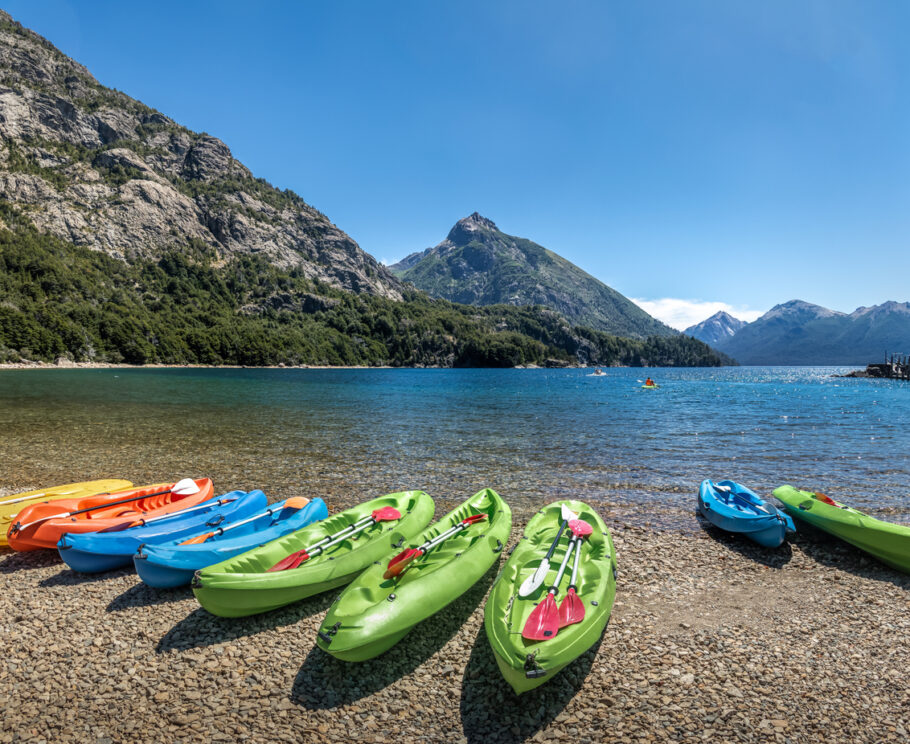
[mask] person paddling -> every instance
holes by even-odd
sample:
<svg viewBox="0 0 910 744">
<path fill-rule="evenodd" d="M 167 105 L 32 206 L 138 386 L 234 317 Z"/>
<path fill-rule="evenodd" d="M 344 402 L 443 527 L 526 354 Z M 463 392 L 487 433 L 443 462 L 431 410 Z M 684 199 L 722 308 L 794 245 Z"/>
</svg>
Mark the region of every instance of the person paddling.
<svg viewBox="0 0 910 744">
<path fill-rule="evenodd" d="M 646 386 L 651 386 L 655 385 L 654 380 L 653 382 L 652 378 L 648 377 L 645 383 Z"/>
</svg>

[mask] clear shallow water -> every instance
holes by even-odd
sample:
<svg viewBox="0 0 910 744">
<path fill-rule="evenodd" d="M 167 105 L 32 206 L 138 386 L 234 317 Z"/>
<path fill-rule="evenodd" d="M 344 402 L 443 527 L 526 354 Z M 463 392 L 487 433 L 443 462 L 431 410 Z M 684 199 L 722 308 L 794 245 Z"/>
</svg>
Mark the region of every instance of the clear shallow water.
<svg viewBox="0 0 910 744">
<path fill-rule="evenodd" d="M 910 384 L 834 378 L 841 368 L 725 368 L 721 369 L 609 369 L 604 377 L 591 376 L 589 370 L 7 370 L 0 372 L 0 487 L 9 490 L 98 477 L 127 477 L 138 483 L 171 479 L 190 474 L 212 475 L 218 490 L 261 487 L 273 498 L 299 494 L 322 495 L 341 506 L 393 490 L 420 487 L 441 500 L 439 511 L 486 485 L 496 488 L 522 514 L 556 498 L 575 497 L 602 503 L 608 518 L 673 527 L 691 525 L 695 491 L 703 477 L 734 478 L 765 494 L 783 483 L 819 489 L 887 519 L 910 522 Z M 646 372 L 662 385 L 657 391 L 640 389 Z"/>
</svg>

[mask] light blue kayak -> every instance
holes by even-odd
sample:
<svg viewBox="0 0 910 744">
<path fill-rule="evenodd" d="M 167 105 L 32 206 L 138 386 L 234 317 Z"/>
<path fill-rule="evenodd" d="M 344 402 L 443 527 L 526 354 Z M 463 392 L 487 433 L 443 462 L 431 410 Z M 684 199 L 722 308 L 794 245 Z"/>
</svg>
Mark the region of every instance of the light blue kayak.
<svg viewBox="0 0 910 744">
<path fill-rule="evenodd" d="M 223 561 L 296 531 L 314 522 L 327 518 L 328 510 L 324 501 L 316 497 L 302 508 L 287 507 L 285 501 L 277 502 L 253 516 L 247 523 L 226 531 L 214 530 L 214 534 L 203 543 L 183 545 L 184 539 L 175 539 L 155 545 L 144 545 L 132 558 L 139 577 L 148 585 L 158 588 L 169 588 L 189 584 L 195 571 Z"/>
<path fill-rule="evenodd" d="M 133 556 L 141 546 L 176 539 L 185 539 L 236 522 L 267 507 L 266 495 L 260 490 L 246 492 L 238 490 L 210 499 L 195 506 L 162 517 L 146 520 L 138 519 L 135 525 L 120 530 L 103 532 L 70 533 L 64 534 L 57 544 L 59 554 L 66 564 L 75 571 L 86 573 L 102 572 L 130 564 Z"/>
<path fill-rule="evenodd" d="M 701 484 L 698 497 L 698 508 L 700 513 L 713 524 L 726 531 L 741 534 L 765 547 L 776 547 L 782 544 L 787 532 L 795 532 L 795 526 L 790 516 L 780 511 L 772 504 L 765 501 L 745 486 L 730 480 L 724 480 L 716 483 L 710 480 L 704 480 Z"/>
</svg>

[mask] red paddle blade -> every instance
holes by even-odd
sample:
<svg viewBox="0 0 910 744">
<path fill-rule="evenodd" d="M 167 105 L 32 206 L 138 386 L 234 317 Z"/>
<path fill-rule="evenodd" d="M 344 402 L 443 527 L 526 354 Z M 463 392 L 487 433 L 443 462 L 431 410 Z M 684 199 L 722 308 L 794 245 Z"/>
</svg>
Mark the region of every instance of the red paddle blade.
<svg viewBox="0 0 910 744">
<path fill-rule="evenodd" d="M 584 619 L 585 613 L 584 604 L 577 595 L 574 587 L 570 587 L 567 594 L 559 605 L 559 627 L 562 628 L 580 622 Z"/>
<path fill-rule="evenodd" d="M 586 520 L 577 519 L 569 521 L 568 525 L 573 534 L 577 537 L 586 537 L 592 534 L 593 528 Z"/>
<path fill-rule="evenodd" d="M 555 637 L 558 632 L 560 625 L 559 611 L 552 592 L 548 592 L 544 600 L 537 605 L 529 616 L 522 631 L 522 635 L 525 639 L 543 641 Z"/>
<path fill-rule="evenodd" d="M 412 561 L 422 553 L 417 549 L 406 549 L 394 557 L 390 560 L 386 570 L 383 575 L 383 579 L 390 579 L 399 575 L 407 566 Z"/>
<path fill-rule="evenodd" d="M 310 557 L 306 550 L 304 549 L 289 555 L 275 564 L 270 569 L 269 567 L 268 572 L 273 572 L 291 569 L 298 567 L 299 565 Z"/>
<path fill-rule="evenodd" d="M 830 505 L 834 506 L 838 506 L 836 502 L 826 495 L 822 493 L 815 493 L 816 499 Z"/>
<path fill-rule="evenodd" d="M 486 519 L 487 515 L 484 513 L 480 513 L 475 515 L 470 516 L 462 520 L 461 524 L 470 525 L 481 520 Z"/>
<path fill-rule="evenodd" d="M 393 507 L 383 507 L 373 511 L 372 514 L 373 519 L 377 522 L 386 521 L 392 521 L 400 519 L 402 515 L 398 510 Z"/>
</svg>

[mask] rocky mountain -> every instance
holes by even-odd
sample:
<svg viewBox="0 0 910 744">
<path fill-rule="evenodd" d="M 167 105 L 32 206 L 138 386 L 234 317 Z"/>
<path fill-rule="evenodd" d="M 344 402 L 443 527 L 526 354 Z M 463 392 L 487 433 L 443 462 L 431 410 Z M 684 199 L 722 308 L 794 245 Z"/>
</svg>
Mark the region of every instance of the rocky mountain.
<svg viewBox="0 0 910 744">
<path fill-rule="evenodd" d="M 886 302 L 877 306 L 859 308 L 849 315 L 799 300 L 795 300 L 776 306 L 752 323 L 747 324 L 732 336 L 717 343 L 715 347 L 738 360 L 743 365 L 823 365 L 827 364 L 860 365 L 883 360 L 886 352 L 910 353 L 910 303 Z"/>
<path fill-rule="evenodd" d="M 14 206 L 40 231 L 121 259 L 154 258 L 166 249 L 189 246 L 206 249 L 221 262 L 237 255 L 261 256 L 280 268 L 299 270 L 305 277 L 342 289 L 401 300 L 402 284 L 325 216 L 292 192 L 278 190 L 252 174 L 218 138 L 188 130 L 161 113 L 124 94 L 100 85 L 87 70 L 0 10 L 0 199 Z"/>
<path fill-rule="evenodd" d="M 502 233 L 493 221 L 475 213 L 455 223 L 444 241 L 432 248 L 412 254 L 390 267 L 393 273 L 431 295 L 455 302 L 476 305 L 508 304 L 513 305 L 540 305 L 556 310 L 574 323 L 618 335 L 640 338 L 651 336 L 674 336 L 675 331 L 652 317 L 625 297 L 562 257 L 532 241 Z"/>
<path fill-rule="evenodd" d="M 734 317 L 724 311 L 720 311 L 709 318 L 686 329 L 683 334 L 699 339 L 712 346 L 727 340 L 748 323 Z"/>
<path fill-rule="evenodd" d="M 679 336 L 646 340 L 622 338 L 574 325 L 554 311 L 539 307 L 497 305 L 481 308 L 434 299 L 397 279 L 324 216 L 291 191 L 282 191 L 253 176 L 218 138 L 189 130 L 131 97 L 100 85 L 86 69 L 0 11 L 0 361 L 74 361 L 181 364 L 462 366 L 567 365 L 578 363 L 640 365 L 717 365 L 728 361 L 698 340 Z"/>
</svg>

